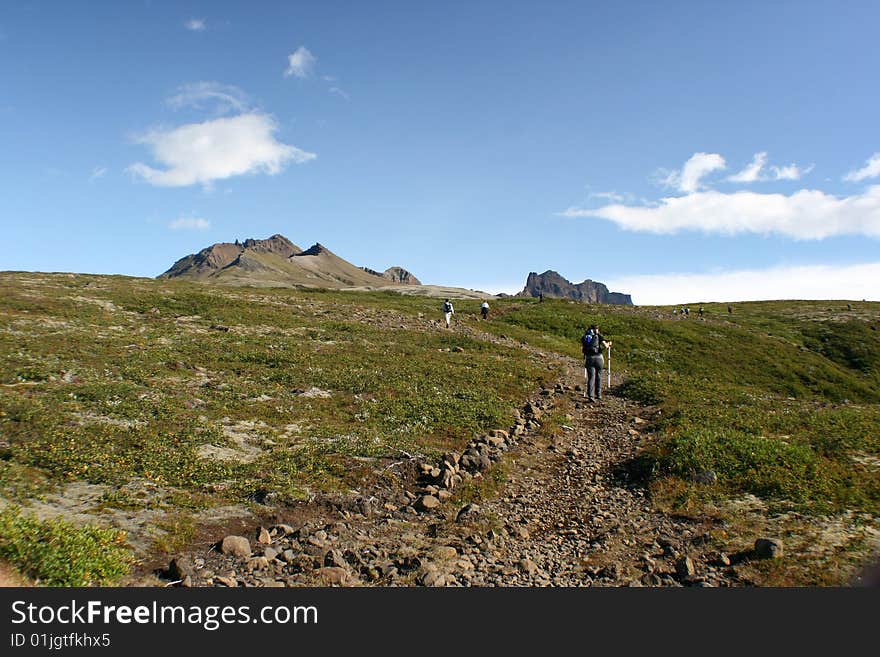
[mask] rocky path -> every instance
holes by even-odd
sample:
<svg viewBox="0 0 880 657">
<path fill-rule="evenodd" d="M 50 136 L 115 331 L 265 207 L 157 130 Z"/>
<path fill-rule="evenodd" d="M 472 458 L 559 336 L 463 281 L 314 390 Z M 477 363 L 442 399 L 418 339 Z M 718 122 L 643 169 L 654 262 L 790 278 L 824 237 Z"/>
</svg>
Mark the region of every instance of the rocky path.
<svg viewBox="0 0 880 657">
<path fill-rule="evenodd" d="M 740 583 L 728 556 L 713 551 L 709 523 L 667 516 L 652 509 L 646 490 L 628 479 L 626 467 L 650 429 L 652 412 L 608 393 L 599 405 L 585 402 L 580 384 L 581 369 L 572 361 L 566 364 L 566 375 L 554 388 L 546 389 L 525 405 L 513 427 L 475 438 L 463 454 L 450 453 L 438 464 L 404 460 L 389 464 L 400 486 L 379 488 L 362 494 L 315 499 L 235 535 L 219 536 L 203 550 L 178 556 L 162 576 L 180 586 L 418 585 L 441 586 L 728 586 Z"/>
</svg>

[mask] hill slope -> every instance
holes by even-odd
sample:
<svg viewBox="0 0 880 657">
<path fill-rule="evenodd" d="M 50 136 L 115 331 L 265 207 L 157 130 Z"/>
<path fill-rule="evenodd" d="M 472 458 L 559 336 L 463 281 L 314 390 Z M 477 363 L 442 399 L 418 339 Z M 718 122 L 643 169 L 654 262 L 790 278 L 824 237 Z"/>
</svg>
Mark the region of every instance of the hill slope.
<svg viewBox="0 0 880 657">
<path fill-rule="evenodd" d="M 681 318 L 665 308 L 591 307 L 560 300 L 494 300 L 489 321 L 479 320 L 479 299 L 459 301 L 453 331 L 442 330 L 436 299 L 397 294 L 295 289 L 264 290 L 123 277 L 2 273 L 0 281 L 0 499 L 8 506 L 0 520 L 0 557 L 49 582 L 67 574 L 41 571 L 39 533 L 84 533 L 75 553 L 61 556 L 95 578 L 108 580 L 124 565 L 115 533 L 89 533 L 89 522 L 127 531 L 125 539 L 148 572 L 188 547 L 259 527 L 254 513 L 309 517 L 339 508 L 335 521 L 351 523 L 361 498 L 382 500 L 364 517 L 364 531 L 398 526 L 383 559 L 400 559 L 396 583 L 410 583 L 402 537 L 411 529 L 430 545 L 436 539 L 419 533 L 442 520 L 484 538 L 489 526 L 455 523 L 455 515 L 469 500 L 500 510 L 494 501 L 520 490 L 523 507 L 505 516 L 508 534 L 519 531 L 517 519 L 555 518 L 553 527 L 529 526 L 536 539 L 511 538 L 511 557 L 577 565 L 585 549 L 608 559 L 608 522 L 624 518 L 614 543 L 620 572 L 595 566 L 567 573 L 564 579 L 624 584 L 653 542 L 668 539 L 685 552 L 699 548 L 698 565 L 718 552 L 747 555 L 722 578 L 729 584 L 845 583 L 880 535 L 880 330 L 880 304 L 809 302 L 737 304 L 732 315 L 721 305 L 707 304 L 705 318 Z M 419 463 L 437 461 L 450 449 L 461 455 L 475 436 L 515 426 L 529 417 L 514 456 L 461 484 L 439 510 L 415 513 L 412 502 L 428 488 L 418 480 Z M 604 410 L 581 407 L 578 335 L 594 321 L 613 339 L 614 393 Z M 785 537 L 786 559 L 749 563 L 748 544 L 765 535 Z M 542 575 L 501 578 L 487 556 L 468 556 L 488 582 L 538 583 Z M 591 508 L 602 521 L 568 527 L 564 524 L 574 508 Z M 555 475 L 575 481 L 587 498 L 553 501 L 573 485 L 552 483 Z M 580 553 L 541 552 L 545 545 L 573 545 Z M 366 584 L 373 565 L 347 566 Z M 657 583 L 688 583 L 674 569 Z M 258 265 L 266 254 L 251 250 L 246 256 Z M 456 570 L 456 582 L 481 581 Z M 317 249 L 303 258 L 332 258 Z M 561 540 L 541 543 L 542 531 Z M 527 483 L 539 471 L 543 482 Z"/>
<path fill-rule="evenodd" d="M 177 261 L 165 272 L 159 275 L 158 279 L 172 279 L 177 278 L 232 285 L 263 287 L 294 286 L 338 289 L 349 287 L 384 287 L 392 284 L 419 285 L 418 280 L 409 272 L 399 267 L 389 268 L 384 274 L 352 265 L 319 243 L 304 251 L 281 234 L 276 234 L 265 240 L 248 239 L 243 242 L 213 244 L 196 254 L 191 254 Z"/>
</svg>

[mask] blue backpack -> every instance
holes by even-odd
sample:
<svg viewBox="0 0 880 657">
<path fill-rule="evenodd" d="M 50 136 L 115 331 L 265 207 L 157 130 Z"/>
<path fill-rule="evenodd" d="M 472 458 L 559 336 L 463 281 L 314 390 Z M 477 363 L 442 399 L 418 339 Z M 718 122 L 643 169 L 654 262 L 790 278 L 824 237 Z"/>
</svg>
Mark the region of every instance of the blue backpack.
<svg viewBox="0 0 880 657">
<path fill-rule="evenodd" d="M 588 330 L 582 337 L 582 348 L 584 355 L 588 356 L 601 355 L 602 352 L 601 347 L 601 336 Z"/>
</svg>

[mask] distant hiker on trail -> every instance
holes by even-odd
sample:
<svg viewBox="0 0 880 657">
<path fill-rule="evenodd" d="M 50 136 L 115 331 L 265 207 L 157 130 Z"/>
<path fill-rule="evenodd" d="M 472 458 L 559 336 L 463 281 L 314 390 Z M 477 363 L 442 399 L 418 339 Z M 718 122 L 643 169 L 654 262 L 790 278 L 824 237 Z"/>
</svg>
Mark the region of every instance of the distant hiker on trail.
<svg viewBox="0 0 880 657">
<path fill-rule="evenodd" d="M 675 317 L 678 313 L 678 309 L 676 308 L 674 308 L 672 312 Z"/>
<path fill-rule="evenodd" d="M 592 325 L 584 334 L 582 338 L 582 350 L 585 360 L 585 372 L 587 380 L 587 388 L 586 392 L 590 402 L 601 400 L 601 376 L 604 366 L 603 349 L 612 347 L 612 342 L 604 339 L 597 325 Z"/>
<path fill-rule="evenodd" d="M 732 314 L 732 310 L 733 312 L 732 306 L 728 305 L 727 310 L 729 314 Z"/>
<path fill-rule="evenodd" d="M 685 307 L 684 311 L 686 316 L 689 316 L 689 307 Z"/>
<path fill-rule="evenodd" d="M 704 310 L 703 306 L 700 306 L 698 312 L 700 317 L 702 318 L 704 315 Z"/>
<path fill-rule="evenodd" d="M 539 294 L 539 302 L 542 303 L 544 302 L 544 294 L 545 293 L 541 292 Z"/>
<path fill-rule="evenodd" d="M 445 317 L 446 329 L 450 328 L 451 318 L 454 313 L 454 309 L 452 304 L 447 297 L 442 307 L 442 311 Z"/>
<path fill-rule="evenodd" d="M 489 306 L 488 302 L 484 300 L 481 305 L 481 315 L 483 320 L 487 320 L 489 311 Z"/>
</svg>

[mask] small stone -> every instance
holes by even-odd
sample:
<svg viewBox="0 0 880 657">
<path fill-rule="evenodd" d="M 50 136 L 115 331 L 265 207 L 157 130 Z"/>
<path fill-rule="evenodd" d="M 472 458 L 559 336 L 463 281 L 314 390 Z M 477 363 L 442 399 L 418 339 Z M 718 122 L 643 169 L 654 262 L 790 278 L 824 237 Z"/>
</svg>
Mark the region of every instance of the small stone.
<svg viewBox="0 0 880 657">
<path fill-rule="evenodd" d="M 538 571 L 538 567 L 536 563 L 529 559 L 524 559 L 519 562 L 518 566 L 521 571 L 533 577 Z"/>
<path fill-rule="evenodd" d="M 278 549 L 270 547 L 265 548 L 263 556 L 270 561 L 275 559 L 280 554 Z"/>
<path fill-rule="evenodd" d="M 675 564 L 676 573 L 681 577 L 692 577 L 696 571 L 693 561 L 688 555 L 677 560 Z"/>
<path fill-rule="evenodd" d="M 229 535 L 222 540 L 221 547 L 221 552 L 226 555 L 234 556 L 243 559 L 248 559 L 251 555 L 251 549 L 250 544 L 247 538 L 241 536 Z"/>
<path fill-rule="evenodd" d="M 474 518 L 480 514 L 480 508 L 477 504 L 469 503 L 462 507 L 456 515 L 456 522 L 464 522 Z"/>
<path fill-rule="evenodd" d="M 169 564 L 168 571 L 169 576 L 174 580 L 183 580 L 188 576 L 195 576 L 195 568 L 193 563 L 187 556 L 178 556 L 171 560 Z"/>
<path fill-rule="evenodd" d="M 295 533 L 295 530 L 290 525 L 284 524 L 277 524 L 272 527 L 272 529 L 277 531 L 280 535 L 284 536 Z"/>
<path fill-rule="evenodd" d="M 286 562 L 290 563 L 294 561 L 296 557 L 296 553 L 292 549 L 288 549 L 283 551 L 281 555 L 281 559 Z"/>
<path fill-rule="evenodd" d="M 731 565 L 731 561 L 729 557 L 724 553 L 720 553 L 715 561 L 718 565 L 726 567 Z"/>
<path fill-rule="evenodd" d="M 418 509 L 423 511 L 427 511 L 438 508 L 440 505 L 440 500 L 432 495 L 425 495 L 418 499 L 416 504 Z"/>
<path fill-rule="evenodd" d="M 695 482 L 700 484 L 707 485 L 713 485 L 717 483 L 718 478 L 716 472 L 712 470 L 705 470 L 707 471 L 702 471 L 696 474 L 693 478 Z"/>
<path fill-rule="evenodd" d="M 755 541 L 754 548 L 756 555 L 760 558 L 776 559 L 784 555 L 783 543 L 781 539 L 771 538 L 760 538 Z"/>
<path fill-rule="evenodd" d="M 247 561 L 246 566 L 251 572 L 267 569 L 268 565 L 268 559 L 263 556 L 258 556 L 252 558 Z"/>
<path fill-rule="evenodd" d="M 458 555 L 456 548 L 451 546 L 437 546 L 432 551 L 433 557 L 439 560 L 447 560 L 456 558 Z"/>
<path fill-rule="evenodd" d="M 236 578 L 231 576 L 218 576 L 213 579 L 227 587 L 231 588 L 235 588 L 238 586 L 238 582 Z"/>
<path fill-rule="evenodd" d="M 316 575 L 332 586 L 346 586 L 350 584 L 352 578 L 350 573 L 347 569 L 339 567 L 323 567 L 314 572 Z"/>
<path fill-rule="evenodd" d="M 272 541 L 271 537 L 268 530 L 264 527 L 260 527 L 257 533 L 257 542 L 264 545 L 269 545 Z"/>
</svg>

